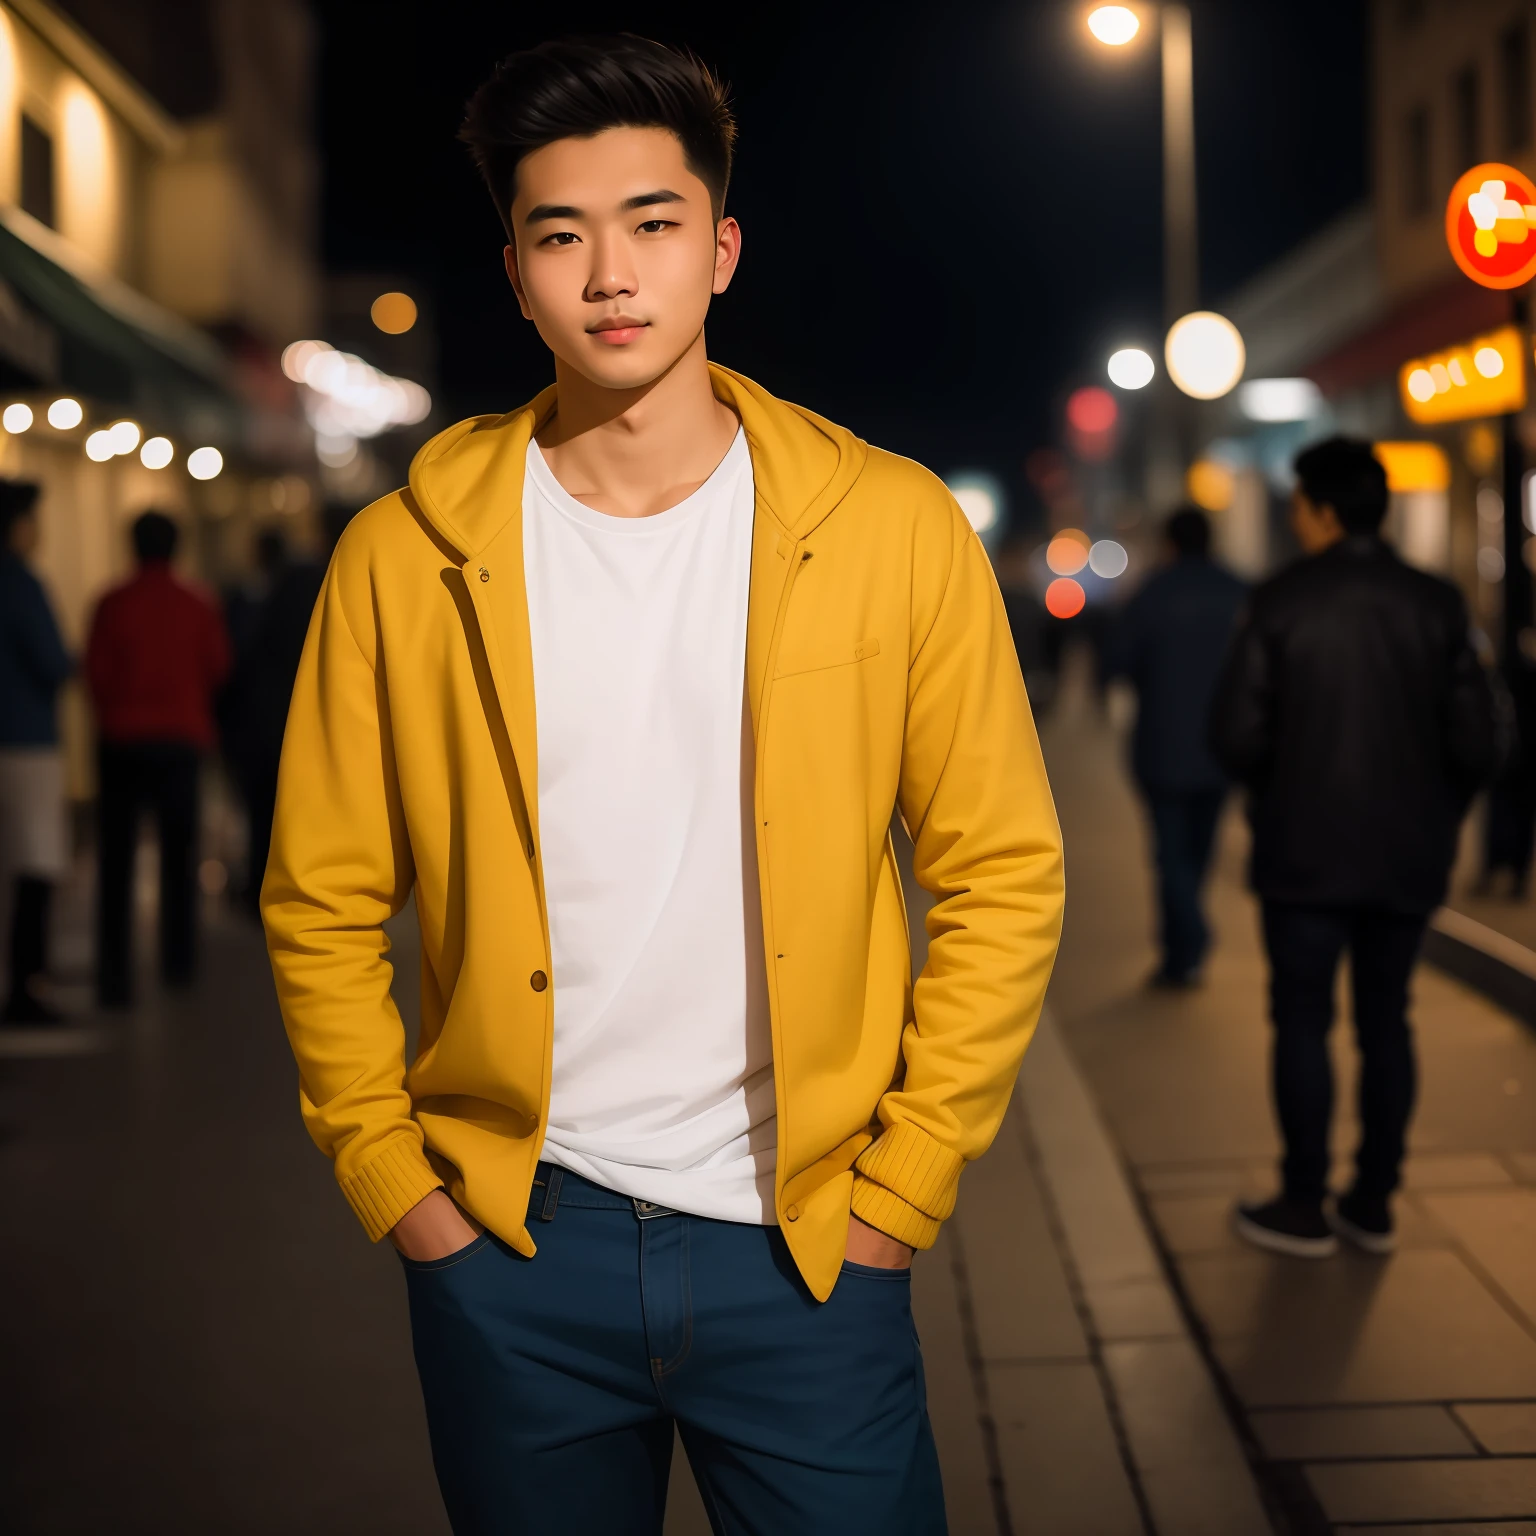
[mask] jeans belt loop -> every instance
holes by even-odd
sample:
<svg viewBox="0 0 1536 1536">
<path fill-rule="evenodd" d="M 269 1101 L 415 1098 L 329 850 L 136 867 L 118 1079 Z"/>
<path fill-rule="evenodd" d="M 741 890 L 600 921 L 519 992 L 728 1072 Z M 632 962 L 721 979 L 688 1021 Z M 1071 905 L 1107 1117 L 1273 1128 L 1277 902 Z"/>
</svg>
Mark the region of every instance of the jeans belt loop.
<svg viewBox="0 0 1536 1536">
<path fill-rule="evenodd" d="M 564 1170 L 556 1166 L 550 1167 L 544 1200 L 538 1218 L 542 1222 L 550 1222 L 554 1219 L 557 1209 Z"/>
</svg>

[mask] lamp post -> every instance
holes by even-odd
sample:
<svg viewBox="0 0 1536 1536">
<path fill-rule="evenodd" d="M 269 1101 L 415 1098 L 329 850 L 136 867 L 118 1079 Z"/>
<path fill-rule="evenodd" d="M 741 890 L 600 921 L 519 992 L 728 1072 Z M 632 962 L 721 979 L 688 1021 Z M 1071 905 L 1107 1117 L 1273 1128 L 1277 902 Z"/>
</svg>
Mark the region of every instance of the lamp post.
<svg viewBox="0 0 1536 1536">
<path fill-rule="evenodd" d="M 1198 217 L 1195 151 L 1191 13 L 1185 3 L 1161 3 L 1151 7 L 1157 18 L 1161 61 L 1163 174 L 1164 329 L 1196 309 L 1199 297 Z M 1147 490 L 1154 503 L 1173 501 L 1181 492 L 1191 424 L 1178 394 L 1164 383 L 1154 395 L 1154 429 Z M 1098 5 L 1087 14 L 1089 34 L 1106 47 L 1124 47 L 1136 37 L 1141 29 L 1140 6 Z"/>
</svg>

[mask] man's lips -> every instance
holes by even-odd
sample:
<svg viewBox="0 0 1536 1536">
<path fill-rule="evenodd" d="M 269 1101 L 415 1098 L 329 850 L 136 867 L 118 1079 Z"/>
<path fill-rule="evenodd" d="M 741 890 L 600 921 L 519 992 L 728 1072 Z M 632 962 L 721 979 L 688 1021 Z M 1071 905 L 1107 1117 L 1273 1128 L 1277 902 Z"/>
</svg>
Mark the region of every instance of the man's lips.
<svg viewBox="0 0 1536 1536">
<path fill-rule="evenodd" d="M 612 346 L 624 345 L 637 339 L 647 327 L 649 323 L 636 321 L 623 317 L 619 317 L 612 320 L 601 321 L 588 332 L 599 342 Z"/>
</svg>

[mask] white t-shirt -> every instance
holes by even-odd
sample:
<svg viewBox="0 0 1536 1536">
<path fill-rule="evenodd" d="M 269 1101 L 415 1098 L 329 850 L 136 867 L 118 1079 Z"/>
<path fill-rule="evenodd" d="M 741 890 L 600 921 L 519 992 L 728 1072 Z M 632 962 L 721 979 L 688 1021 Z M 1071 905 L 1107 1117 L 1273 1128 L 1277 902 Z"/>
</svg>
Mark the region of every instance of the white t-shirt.
<svg viewBox="0 0 1536 1536">
<path fill-rule="evenodd" d="M 707 482 L 680 504 L 654 516 L 624 519 L 593 511 L 561 488 L 534 442 L 529 445 L 524 490 L 524 552 L 536 701 L 539 819 L 553 964 L 554 1028 L 552 1091 L 543 1156 L 612 1190 L 698 1215 L 772 1225 L 776 1114 L 752 809 L 753 751 L 744 702 L 745 644 L 754 500 L 752 465 L 741 431 Z"/>
</svg>

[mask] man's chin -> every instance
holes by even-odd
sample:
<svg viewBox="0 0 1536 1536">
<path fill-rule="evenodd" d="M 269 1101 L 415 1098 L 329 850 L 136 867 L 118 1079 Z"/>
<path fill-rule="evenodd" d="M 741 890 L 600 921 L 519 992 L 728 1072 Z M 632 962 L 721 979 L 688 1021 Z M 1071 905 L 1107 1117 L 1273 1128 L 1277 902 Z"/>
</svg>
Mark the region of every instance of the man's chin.
<svg viewBox="0 0 1536 1536">
<path fill-rule="evenodd" d="M 677 356 L 663 357 L 655 336 L 648 336 L 621 348 L 611 348 L 601 343 L 593 343 L 580 349 L 581 356 L 566 359 L 569 365 L 593 386 L 610 391 L 633 391 L 647 388 L 666 374 L 678 360 Z"/>
</svg>

